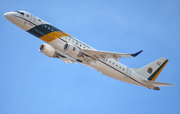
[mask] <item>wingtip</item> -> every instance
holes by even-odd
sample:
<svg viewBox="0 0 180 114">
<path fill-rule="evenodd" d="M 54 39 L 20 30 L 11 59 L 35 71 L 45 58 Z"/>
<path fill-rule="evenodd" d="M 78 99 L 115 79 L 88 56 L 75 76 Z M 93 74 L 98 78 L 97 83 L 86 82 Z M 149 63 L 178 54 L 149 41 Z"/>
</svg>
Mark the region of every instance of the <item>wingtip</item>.
<svg viewBox="0 0 180 114">
<path fill-rule="evenodd" d="M 174 84 L 170 84 L 170 86 L 176 86 Z"/>
<path fill-rule="evenodd" d="M 130 55 L 134 57 L 135 57 L 140 54 L 143 50 L 140 51 L 136 53 L 132 54 Z"/>
</svg>

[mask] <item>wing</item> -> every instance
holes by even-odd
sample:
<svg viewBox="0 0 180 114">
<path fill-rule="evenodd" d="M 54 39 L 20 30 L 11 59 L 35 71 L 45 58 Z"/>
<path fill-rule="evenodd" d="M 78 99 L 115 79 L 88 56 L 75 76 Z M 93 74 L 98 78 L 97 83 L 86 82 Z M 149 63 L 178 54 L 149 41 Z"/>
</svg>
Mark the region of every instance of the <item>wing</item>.
<svg viewBox="0 0 180 114">
<path fill-rule="evenodd" d="M 123 53 L 109 52 L 101 51 L 93 50 L 81 49 L 82 52 L 87 55 L 95 59 L 99 59 L 112 58 L 116 60 L 117 62 L 118 60 L 118 58 L 129 57 L 135 57 L 143 51 L 144 50 L 142 50 L 138 52 L 133 54 Z"/>
</svg>

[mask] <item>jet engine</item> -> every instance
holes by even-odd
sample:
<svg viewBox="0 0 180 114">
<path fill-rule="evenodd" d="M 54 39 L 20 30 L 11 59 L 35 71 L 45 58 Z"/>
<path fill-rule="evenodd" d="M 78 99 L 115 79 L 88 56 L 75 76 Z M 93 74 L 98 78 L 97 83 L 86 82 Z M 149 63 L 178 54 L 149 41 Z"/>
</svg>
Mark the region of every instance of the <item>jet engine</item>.
<svg viewBox="0 0 180 114">
<path fill-rule="evenodd" d="M 71 55 L 75 56 L 76 57 L 80 57 L 81 55 L 81 50 L 77 47 L 69 43 L 67 43 L 66 45 L 65 43 L 64 50 L 65 51 Z"/>
<path fill-rule="evenodd" d="M 53 58 L 56 53 L 55 49 L 51 46 L 47 44 L 41 44 L 39 48 L 39 51 L 46 55 L 47 56 L 51 58 L 52 56 Z"/>
</svg>

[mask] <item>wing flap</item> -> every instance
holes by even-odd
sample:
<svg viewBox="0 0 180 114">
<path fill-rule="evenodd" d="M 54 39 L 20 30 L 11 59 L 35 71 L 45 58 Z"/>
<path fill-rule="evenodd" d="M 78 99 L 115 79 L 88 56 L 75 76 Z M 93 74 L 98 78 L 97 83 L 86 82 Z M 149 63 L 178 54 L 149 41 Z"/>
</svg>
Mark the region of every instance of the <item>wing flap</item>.
<svg viewBox="0 0 180 114">
<path fill-rule="evenodd" d="M 67 57 L 63 55 L 58 52 L 57 51 L 55 56 L 53 57 L 58 58 L 60 59 L 66 63 L 74 63 L 76 66 L 76 61 L 72 60 L 73 59 L 67 58 Z"/>
</svg>

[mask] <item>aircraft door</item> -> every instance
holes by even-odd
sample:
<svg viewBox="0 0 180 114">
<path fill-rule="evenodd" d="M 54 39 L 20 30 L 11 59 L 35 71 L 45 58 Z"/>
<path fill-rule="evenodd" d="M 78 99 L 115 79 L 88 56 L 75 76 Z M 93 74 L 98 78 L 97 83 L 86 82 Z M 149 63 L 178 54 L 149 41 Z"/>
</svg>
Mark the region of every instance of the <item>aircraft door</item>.
<svg viewBox="0 0 180 114">
<path fill-rule="evenodd" d="M 32 14 L 28 14 L 29 18 L 28 17 L 29 23 L 28 23 L 30 27 L 30 28 L 34 27 L 34 23 L 33 25 L 34 21 L 33 23 L 34 19 L 34 16 Z"/>
<path fill-rule="evenodd" d="M 127 71 L 126 73 L 129 77 L 131 73 L 131 71 L 127 66 Z"/>
<path fill-rule="evenodd" d="M 31 15 L 27 14 L 29 13 L 24 13 L 23 19 L 24 18 L 23 22 L 23 26 L 21 27 L 25 30 L 29 30 L 27 29 L 31 28 L 31 26 L 32 26 L 30 22 L 31 18 Z"/>
</svg>

